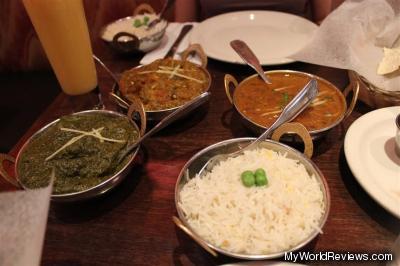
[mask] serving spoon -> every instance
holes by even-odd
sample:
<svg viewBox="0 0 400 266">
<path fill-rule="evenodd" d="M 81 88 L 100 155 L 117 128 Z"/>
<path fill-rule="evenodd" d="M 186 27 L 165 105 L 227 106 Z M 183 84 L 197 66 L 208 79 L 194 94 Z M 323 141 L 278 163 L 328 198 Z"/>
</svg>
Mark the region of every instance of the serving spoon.
<svg viewBox="0 0 400 266">
<path fill-rule="evenodd" d="M 271 84 L 271 82 L 265 74 L 258 59 L 251 49 L 250 48 L 244 41 L 238 39 L 230 42 L 231 47 L 235 50 L 244 61 L 256 71 L 259 75 L 267 84 Z"/>
<path fill-rule="evenodd" d="M 149 30 L 157 24 L 162 20 L 164 15 L 166 11 L 174 2 L 174 0 L 166 0 L 163 7 L 162 8 L 160 12 L 157 16 L 157 18 L 150 22 L 147 26 L 146 30 Z"/>
<path fill-rule="evenodd" d="M 201 105 L 208 100 L 210 96 L 210 92 L 205 92 L 201 94 L 177 109 L 173 112 L 164 118 L 150 130 L 136 141 L 136 142 L 126 147 L 124 151 L 120 154 L 117 160 L 118 164 L 130 153 L 143 141 L 152 135 L 173 122 L 184 116 L 188 113 L 196 108 Z"/>
<path fill-rule="evenodd" d="M 222 154 L 216 155 L 210 158 L 201 169 L 199 172 L 200 176 L 208 172 L 219 162 L 224 161 L 231 157 L 236 157 L 242 154 L 246 150 L 250 150 L 256 148 L 260 142 L 262 142 L 270 136 L 272 132 L 284 123 L 292 120 L 302 112 L 312 101 L 318 93 L 318 85 L 316 79 L 311 79 L 305 86 L 289 103 L 283 110 L 282 112 L 275 122 L 261 135 L 255 140 L 243 148 L 235 152 L 227 154 Z"/>
</svg>

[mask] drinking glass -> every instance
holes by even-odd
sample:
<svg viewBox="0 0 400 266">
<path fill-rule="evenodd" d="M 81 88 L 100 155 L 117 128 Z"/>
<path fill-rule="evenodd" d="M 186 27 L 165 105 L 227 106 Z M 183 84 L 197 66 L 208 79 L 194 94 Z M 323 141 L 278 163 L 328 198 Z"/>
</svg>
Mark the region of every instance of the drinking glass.
<svg viewBox="0 0 400 266">
<path fill-rule="evenodd" d="M 95 65 L 92 55 L 92 51 L 86 18 L 85 15 L 82 0 L 23 0 L 24 5 L 40 40 L 47 56 L 63 91 L 69 95 L 79 95 L 87 93 L 97 88 L 97 77 Z"/>
</svg>

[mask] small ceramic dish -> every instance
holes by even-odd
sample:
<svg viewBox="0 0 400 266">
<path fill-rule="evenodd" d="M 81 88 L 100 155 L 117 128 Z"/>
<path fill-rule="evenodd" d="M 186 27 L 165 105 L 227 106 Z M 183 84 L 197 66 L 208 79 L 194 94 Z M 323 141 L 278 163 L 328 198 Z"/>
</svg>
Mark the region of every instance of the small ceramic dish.
<svg viewBox="0 0 400 266">
<path fill-rule="evenodd" d="M 94 185 L 84 189 L 72 192 L 58 193 L 53 192 L 51 196 L 51 200 L 58 202 L 68 202 L 84 200 L 101 195 L 110 190 L 120 183 L 127 175 L 133 163 L 133 161 L 137 154 L 139 147 L 139 145 L 122 163 L 113 170 L 112 174 L 103 178 L 95 183 Z M 27 161 L 22 158 L 29 147 L 40 135 L 50 129 L 58 123 L 61 119 L 57 119 L 43 127 L 34 134 L 27 140 L 19 151 L 15 159 L 11 156 L 6 154 L 0 154 L 0 174 L 7 181 L 18 188 L 29 189 L 29 185 L 25 184 L 22 180 L 25 180 L 29 177 L 21 177 L 21 161 Z M 108 117 L 128 118 L 124 114 L 106 110 L 87 110 L 89 111 L 78 112 L 71 115 L 70 117 L 75 115 L 86 116 L 101 115 L 105 119 Z M 137 137 L 131 141 L 134 141 L 145 133 L 146 122 L 142 124 L 140 129 L 132 119 L 128 120 L 137 133 Z M 16 177 L 10 177 L 3 167 L 3 161 L 9 161 L 15 164 L 14 170 Z M 142 110 L 138 110 L 141 118 L 145 120 L 145 114 L 141 105 Z M 53 144 L 49 143 L 48 147 L 54 149 Z"/>
<path fill-rule="evenodd" d="M 119 52 L 124 53 L 147 52 L 157 47 L 161 42 L 163 36 L 164 36 L 166 28 L 168 24 L 166 20 L 163 19 L 153 27 L 149 28 L 147 26 L 149 23 L 158 18 L 153 9 L 147 5 L 140 5 L 135 10 L 134 15 L 119 19 L 103 27 L 100 33 L 101 38 L 114 49 Z M 143 14 L 140 12 L 146 12 Z"/>
</svg>

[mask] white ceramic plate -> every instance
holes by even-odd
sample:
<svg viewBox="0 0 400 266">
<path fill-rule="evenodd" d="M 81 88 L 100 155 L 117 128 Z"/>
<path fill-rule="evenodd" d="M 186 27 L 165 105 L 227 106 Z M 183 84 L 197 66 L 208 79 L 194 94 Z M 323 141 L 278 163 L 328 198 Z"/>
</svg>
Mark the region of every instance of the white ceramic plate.
<svg viewBox="0 0 400 266">
<path fill-rule="evenodd" d="M 370 112 L 357 119 L 350 127 L 346 134 L 344 145 L 345 156 L 353 174 L 360 184 L 367 192 L 372 197 L 384 208 L 400 219 L 400 158 L 395 151 L 395 139 L 396 129 L 395 118 L 400 112 L 400 106 L 394 106 L 380 109 Z"/>
<path fill-rule="evenodd" d="M 230 46 L 230 41 L 236 39 L 240 39 L 246 42 L 258 57 L 262 65 L 276 65 L 289 63 L 295 61 L 287 57 L 303 48 L 311 39 L 318 26 L 310 21 L 304 18 L 290 14 L 272 11 L 240 11 L 219 15 L 205 20 L 193 29 L 190 36 L 190 43 L 200 43 L 208 56 L 215 59 L 227 62 L 244 64 L 242 60 L 234 51 Z"/>
</svg>

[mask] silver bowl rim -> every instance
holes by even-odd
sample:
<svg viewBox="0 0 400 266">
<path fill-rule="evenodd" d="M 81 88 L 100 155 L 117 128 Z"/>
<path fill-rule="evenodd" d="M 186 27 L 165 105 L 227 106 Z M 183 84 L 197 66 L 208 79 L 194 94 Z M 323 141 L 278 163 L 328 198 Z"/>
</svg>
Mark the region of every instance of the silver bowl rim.
<svg viewBox="0 0 400 266">
<path fill-rule="evenodd" d="M 276 73 L 288 73 L 299 74 L 307 76 L 311 78 L 314 78 L 318 80 L 327 84 L 338 92 L 344 104 L 344 110 L 339 118 L 333 123 L 327 127 L 316 130 L 309 130 L 310 135 L 313 136 L 318 135 L 322 133 L 326 133 L 329 130 L 333 128 L 342 122 L 345 116 L 346 112 L 348 108 L 346 100 L 343 94 L 335 85 L 323 78 L 314 74 L 309 73 L 301 71 L 289 70 L 273 70 L 269 71 L 265 71 L 265 74 Z M 233 104 L 238 113 L 245 119 L 250 123 L 264 131 L 268 128 L 255 122 L 251 120 L 245 115 L 240 111 L 235 102 L 235 92 L 233 92 Z M 247 77 L 240 82 L 237 87 L 245 81 L 255 77 L 259 74 L 254 74 Z"/>
<path fill-rule="evenodd" d="M 176 61 L 189 62 L 191 63 L 203 71 L 206 75 L 208 79 L 208 83 L 206 89 L 203 91 L 205 92 L 209 91 L 211 87 L 212 82 L 212 78 L 210 72 L 204 67 L 195 63 L 189 61 L 178 59 L 172 59 Z M 172 112 L 179 108 L 183 106 L 184 104 L 178 106 L 166 109 L 156 110 L 145 110 L 146 114 L 150 116 L 153 114 L 159 114 Z M 112 88 L 112 92 L 120 94 L 120 96 L 124 97 L 125 100 L 128 100 L 121 93 L 119 88 L 119 84 L 115 82 Z M 137 66 L 124 71 L 139 69 L 150 64 L 147 64 L 143 65 L 139 65 Z M 117 104 L 121 107 L 126 109 L 125 107 L 119 104 Z"/>
<path fill-rule="evenodd" d="M 255 140 L 257 138 L 247 137 L 242 138 L 235 138 L 221 141 L 206 147 L 195 154 L 191 158 L 182 168 L 177 179 L 175 186 L 175 207 L 182 222 L 194 235 L 203 241 L 206 245 L 222 254 L 235 258 L 251 260 L 260 260 L 278 258 L 283 256 L 287 252 L 293 252 L 305 246 L 309 243 L 319 234 L 319 230 L 314 230 L 312 234 L 297 245 L 287 250 L 282 251 L 269 254 L 263 254 L 259 255 L 251 254 L 246 254 L 231 252 L 220 248 L 208 242 L 194 231 L 188 223 L 183 214 L 178 202 L 180 190 L 179 188 L 181 180 L 184 178 L 186 170 L 192 163 L 205 153 L 226 144 L 231 144 L 237 142 L 246 142 Z M 323 195 L 325 202 L 325 211 L 319 223 L 321 230 L 324 226 L 330 213 L 331 201 L 331 196 L 328 184 L 323 174 L 313 161 L 305 156 L 304 154 L 289 146 L 282 143 L 271 140 L 264 140 L 267 142 L 283 147 L 289 154 L 289 152 L 307 162 L 315 172 L 316 176 L 323 187 Z"/>
<path fill-rule="evenodd" d="M 111 183 L 131 164 L 137 153 L 140 147 L 139 144 L 135 151 L 129 156 L 131 157 L 124 166 L 117 172 L 102 182 L 88 189 L 76 192 L 67 193 L 59 194 L 51 194 L 51 199 L 57 201 L 57 200 L 61 201 L 65 200 L 68 201 L 75 198 L 78 200 L 84 195 L 92 191 L 103 187 L 109 183 Z M 15 166 L 15 170 L 16 178 L 21 186 L 25 189 L 29 190 L 32 188 L 27 188 L 20 180 L 18 172 L 18 165 L 21 155 L 33 139 L 51 126 L 60 121 L 60 118 L 57 118 L 44 126 L 34 133 L 23 145 L 19 151 L 16 157 Z M 106 110 L 86 110 L 84 111 L 76 112 L 69 115 L 85 114 L 94 113 L 102 113 L 115 116 L 126 117 L 126 115 L 114 111 Z M 133 125 L 138 132 L 140 132 L 135 122 Z M 103 191 L 98 193 L 101 194 L 106 191 Z M 114 185 L 109 188 L 110 190 Z"/>
</svg>

